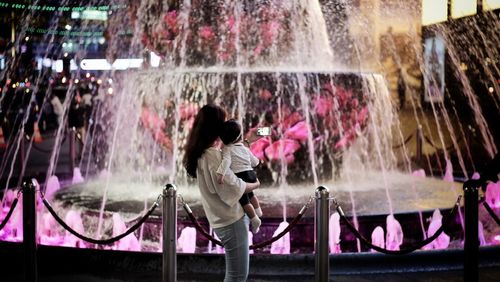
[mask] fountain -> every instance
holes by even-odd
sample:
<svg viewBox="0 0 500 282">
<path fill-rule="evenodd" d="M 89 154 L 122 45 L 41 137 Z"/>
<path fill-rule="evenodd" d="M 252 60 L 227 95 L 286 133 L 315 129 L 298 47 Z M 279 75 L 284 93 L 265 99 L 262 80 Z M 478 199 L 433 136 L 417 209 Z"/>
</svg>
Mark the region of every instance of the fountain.
<svg viewBox="0 0 500 282">
<path fill-rule="evenodd" d="M 371 237 L 371 243 L 376 246 L 383 248 L 385 247 L 385 240 L 384 231 L 382 227 L 381 226 L 377 226 L 373 231 Z M 371 252 L 375 252 L 376 251 L 372 249 Z"/>
<path fill-rule="evenodd" d="M 367 224 L 375 244 L 393 250 L 401 249 L 404 236 L 416 242 L 432 232 L 424 227 L 424 213 L 450 208 L 458 193 L 453 166 L 458 163 L 464 178 L 468 178 L 467 155 L 474 166 L 468 145 L 460 146 L 459 134 L 466 138 L 465 128 L 450 115 L 443 104 L 430 104 L 435 122 L 429 121 L 411 85 L 407 85 L 413 112 L 397 112 L 391 97 L 392 80 L 371 49 L 369 31 L 357 27 L 372 18 L 359 19 L 356 6 L 339 1 L 269 1 L 143 0 L 109 16 L 107 57 L 142 56 L 142 69 L 119 71 L 115 69 L 103 73 L 90 124 L 84 136 L 78 167 L 73 168 L 73 183 L 61 190 L 56 173 L 64 142 L 64 125 L 60 116 L 44 188 L 48 197 L 71 209 L 82 209 L 81 217 L 93 217 L 90 234 L 99 237 L 106 232 L 106 222 L 112 218 L 118 228 L 123 226 L 120 216 L 140 213 L 154 201 L 164 183 L 173 182 L 199 217 L 203 218 L 198 189 L 182 168 L 183 146 L 197 110 L 206 103 L 218 103 L 243 124 L 252 151 L 264 164 L 256 170 L 263 187 L 257 191 L 266 215 L 261 233 L 253 236 L 255 242 L 281 232 L 319 184 L 328 186 L 357 226 Z M 304 219 L 305 223 L 269 248 L 255 251 L 277 253 L 309 252 L 312 246 L 311 219 L 311 214 Z M 189 223 L 180 211 L 183 228 L 179 240 L 180 252 L 211 252 L 211 245 L 189 228 Z M 398 119 L 408 119 L 409 114 L 430 140 L 421 149 L 428 160 L 421 160 L 405 140 L 409 132 Z M 497 152 L 494 140 L 469 90 L 468 96 L 486 154 L 491 157 Z M 145 227 L 136 238 L 118 249 L 141 250 L 158 250 L 159 235 Z M 332 216 L 333 240 L 330 247 L 332 253 L 362 250 L 340 234 L 340 223 Z M 271 136 L 252 139 L 257 127 L 271 126 Z M 133 37 L 126 39 L 119 36 L 124 23 L 134 26 Z M 61 104 L 65 115 L 72 102 L 69 94 Z M 399 69 L 403 63 L 399 54 L 389 54 Z M 399 218 L 411 217 L 412 227 L 409 231 Z M 496 192 L 488 192 L 488 202 L 498 203 Z M 428 156 L 437 151 L 430 143 L 442 150 L 435 160 Z M 450 142 L 456 150 L 453 155 L 444 149 Z M 1 174 L 14 172 L 4 163 Z M 423 73 L 425 59 L 416 55 Z M 72 79 L 67 93 L 78 87 Z M 18 141 L 13 147 L 18 151 L 23 141 Z M 455 237 L 460 237 L 460 227 L 455 227 Z M 396 52 L 389 39 L 389 52 Z M 340 24 L 353 25 L 349 31 Z M 386 221 L 386 237 L 382 227 Z M 367 223 L 363 216 L 374 220 Z M 405 75 L 412 76 L 410 68 Z"/>
</svg>

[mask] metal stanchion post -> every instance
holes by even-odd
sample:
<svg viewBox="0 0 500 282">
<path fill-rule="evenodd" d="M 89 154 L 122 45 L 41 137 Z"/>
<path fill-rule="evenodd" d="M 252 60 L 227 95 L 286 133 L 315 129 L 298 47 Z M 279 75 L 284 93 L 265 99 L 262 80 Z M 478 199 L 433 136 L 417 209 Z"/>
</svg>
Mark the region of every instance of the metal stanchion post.
<svg viewBox="0 0 500 282">
<path fill-rule="evenodd" d="M 177 204 L 176 187 L 172 184 L 167 184 L 163 191 L 163 245 L 163 282 L 173 282 L 177 281 L 176 262 L 176 250 L 177 228 Z"/>
<path fill-rule="evenodd" d="M 315 281 L 320 282 L 329 281 L 329 248 L 328 244 L 329 232 L 329 189 L 323 186 L 321 186 L 316 189 L 316 201 L 315 224 Z"/>
<path fill-rule="evenodd" d="M 417 128 L 416 135 L 416 161 L 419 162 L 422 160 L 423 150 L 423 134 L 422 127 L 420 124 Z"/>
<path fill-rule="evenodd" d="M 76 135 L 75 134 L 75 129 L 73 128 L 72 127 L 69 131 L 68 135 L 69 141 L 69 146 L 70 170 L 72 174 L 74 172 L 75 164 L 76 153 L 75 142 Z"/>
<path fill-rule="evenodd" d="M 38 281 L 37 270 L 37 253 L 36 230 L 36 197 L 35 199 L 36 187 L 32 181 L 28 181 L 23 183 L 22 187 L 23 191 L 23 235 L 24 257 L 24 261 L 25 281 L 28 282 Z"/>
<path fill-rule="evenodd" d="M 479 181 L 475 180 L 469 180 L 464 183 L 463 188 L 464 192 L 465 226 L 464 258 L 464 281 L 473 282 L 478 280 L 478 254 L 479 250 L 478 227 L 478 202 L 479 190 L 481 186 Z"/>
</svg>

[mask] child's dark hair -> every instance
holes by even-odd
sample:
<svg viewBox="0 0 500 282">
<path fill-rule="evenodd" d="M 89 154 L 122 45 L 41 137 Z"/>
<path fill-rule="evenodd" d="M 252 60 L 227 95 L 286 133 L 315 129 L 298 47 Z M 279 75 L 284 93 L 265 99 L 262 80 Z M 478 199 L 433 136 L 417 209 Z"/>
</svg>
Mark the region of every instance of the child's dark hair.
<svg viewBox="0 0 500 282">
<path fill-rule="evenodd" d="M 235 119 L 231 119 L 224 122 L 221 132 L 220 137 L 220 138 L 225 145 L 231 144 L 241 139 L 241 126 Z"/>
</svg>

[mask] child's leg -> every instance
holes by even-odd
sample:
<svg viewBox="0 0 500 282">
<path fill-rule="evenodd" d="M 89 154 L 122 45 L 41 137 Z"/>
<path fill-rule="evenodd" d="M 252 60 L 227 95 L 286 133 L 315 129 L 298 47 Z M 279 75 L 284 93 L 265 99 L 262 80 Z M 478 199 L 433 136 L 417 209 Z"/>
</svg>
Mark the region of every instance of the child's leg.
<svg viewBox="0 0 500 282">
<path fill-rule="evenodd" d="M 248 196 L 248 194 L 244 194 L 240 199 L 239 201 L 248 217 L 250 218 L 251 228 L 253 233 L 255 233 L 259 232 L 259 228 L 261 224 L 261 220 L 260 219 L 256 214 L 256 212 L 252 205 Z"/>
<path fill-rule="evenodd" d="M 244 204 L 243 208 L 247 216 L 251 219 L 255 217 L 256 216 L 256 212 L 252 204 L 249 203 L 245 205 Z"/>
<path fill-rule="evenodd" d="M 257 216 L 262 217 L 263 213 L 262 212 L 258 198 L 255 196 L 253 192 L 251 192 L 247 194 L 250 202 L 255 209 L 255 212 Z"/>
</svg>

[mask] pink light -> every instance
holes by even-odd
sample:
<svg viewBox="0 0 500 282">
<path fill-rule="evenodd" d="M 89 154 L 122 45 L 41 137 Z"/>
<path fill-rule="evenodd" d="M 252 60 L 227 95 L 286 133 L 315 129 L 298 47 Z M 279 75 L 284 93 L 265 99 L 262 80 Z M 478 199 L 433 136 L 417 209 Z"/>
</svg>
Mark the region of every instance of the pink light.
<svg viewBox="0 0 500 282">
<path fill-rule="evenodd" d="M 496 235 L 494 238 L 495 241 L 500 242 L 500 235 Z"/>
</svg>

